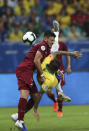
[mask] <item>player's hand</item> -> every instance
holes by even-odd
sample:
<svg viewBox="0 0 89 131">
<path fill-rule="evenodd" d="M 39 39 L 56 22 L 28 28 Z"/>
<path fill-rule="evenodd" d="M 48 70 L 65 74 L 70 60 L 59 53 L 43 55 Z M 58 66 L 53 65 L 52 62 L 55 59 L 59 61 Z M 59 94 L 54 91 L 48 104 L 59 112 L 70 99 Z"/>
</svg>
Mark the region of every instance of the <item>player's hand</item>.
<svg viewBox="0 0 89 131">
<path fill-rule="evenodd" d="M 75 58 L 79 58 L 83 56 L 82 55 L 80 52 L 76 51 L 73 52 L 73 57 Z"/>
<path fill-rule="evenodd" d="M 69 74 L 72 72 L 71 67 L 67 67 L 68 68 L 64 71 L 68 72 L 66 73 Z"/>
<path fill-rule="evenodd" d="M 64 75 L 63 71 L 58 70 L 57 72 L 64 81 Z"/>
<path fill-rule="evenodd" d="M 45 79 L 44 75 L 42 75 L 44 74 L 40 75 L 40 79 L 41 83 L 44 83 Z"/>
<path fill-rule="evenodd" d="M 37 111 L 35 110 L 33 110 L 33 113 L 34 115 L 38 122 L 40 119 L 40 117 Z"/>
</svg>

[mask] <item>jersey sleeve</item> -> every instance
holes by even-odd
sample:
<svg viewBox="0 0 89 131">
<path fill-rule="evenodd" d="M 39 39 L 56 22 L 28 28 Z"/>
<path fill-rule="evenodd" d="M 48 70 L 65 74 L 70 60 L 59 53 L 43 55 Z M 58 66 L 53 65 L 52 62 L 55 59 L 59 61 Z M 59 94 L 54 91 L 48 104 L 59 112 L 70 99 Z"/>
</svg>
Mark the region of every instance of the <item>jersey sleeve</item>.
<svg viewBox="0 0 89 131">
<path fill-rule="evenodd" d="M 45 45 L 41 45 L 41 47 L 40 45 L 37 51 L 42 52 L 40 53 L 44 56 L 45 55 L 46 47 Z"/>
<path fill-rule="evenodd" d="M 59 52 L 60 50 L 64 51 L 68 51 L 67 45 L 63 42 L 61 41 L 59 41 Z"/>
<path fill-rule="evenodd" d="M 62 44 L 63 46 L 63 51 L 68 51 L 67 45 L 63 42 Z"/>
</svg>

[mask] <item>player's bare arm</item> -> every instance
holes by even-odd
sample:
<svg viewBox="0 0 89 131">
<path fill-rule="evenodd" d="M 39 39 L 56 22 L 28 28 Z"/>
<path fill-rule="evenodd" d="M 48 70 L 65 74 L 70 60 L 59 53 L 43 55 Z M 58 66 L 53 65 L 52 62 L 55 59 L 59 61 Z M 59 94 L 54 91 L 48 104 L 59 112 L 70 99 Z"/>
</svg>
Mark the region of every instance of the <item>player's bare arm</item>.
<svg viewBox="0 0 89 131">
<path fill-rule="evenodd" d="M 71 73 L 72 72 L 71 67 L 71 63 L 70 56 L 66 56 L 67 66 L 66 70 L 67 74 Z"/>
<path fill-rule="evenodd" d="M 53 52 L 52 54 L 57 55 L 66 55 L 71 56 L 75 58 L 79 58 L 83 56 L 82 55 L 80 52 L 76 51 L 71 52 L 63 51 L 55 51 L 57 52 Z"/>
<path fill-rule="evenodd" d="M 36 56 L 35 54 L 34 62 L 37 69 L 40 74 L 41 79 L 40 79 L 42 83 L 43 81 L 44 83 L 45 79 L 43 75 L 43 72 L 41 66 L 41 60 L 43 56 L 42 55 L 39 50 L 38 52 L 37 50 Z"/>
</svg>

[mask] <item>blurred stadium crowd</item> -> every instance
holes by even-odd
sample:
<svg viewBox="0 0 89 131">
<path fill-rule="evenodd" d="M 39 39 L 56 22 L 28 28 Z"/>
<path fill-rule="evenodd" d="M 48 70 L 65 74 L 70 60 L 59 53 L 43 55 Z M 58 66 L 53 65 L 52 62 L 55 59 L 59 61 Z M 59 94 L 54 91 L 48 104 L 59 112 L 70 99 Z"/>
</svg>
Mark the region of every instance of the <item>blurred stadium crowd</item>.
<svg viewBox="0 0 89 131">
<path fill-rule="evenodd" d="M 21 41 L 22 37 L 25 32 L 29 30 L 32 31 L 39 37 L 42 33 L 43 32 L 51 28 L 52 28 L 53 24 L 52 24 L 54 19 L 55 19 L 60 23 L 61 27 L 60 35 L 60 39 L 64 41 L 71 40 L 78 40 L 85 39 L 83 40 L 89 39 L 89 0 L 0 0 L 0 42 L 10 41 L 11 42 Z"/>
</svg>

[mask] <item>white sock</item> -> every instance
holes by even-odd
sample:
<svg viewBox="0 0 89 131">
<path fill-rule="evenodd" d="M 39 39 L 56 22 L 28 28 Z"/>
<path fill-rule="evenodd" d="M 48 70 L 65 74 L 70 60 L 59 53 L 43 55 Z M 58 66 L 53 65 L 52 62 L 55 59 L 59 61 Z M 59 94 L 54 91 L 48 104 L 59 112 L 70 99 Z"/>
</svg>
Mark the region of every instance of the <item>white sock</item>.
<svg viewBox="0 0 89 131">
<path fill-rule="evenodd" d="M 59 32 L 54 32 L 55 34 L 56 35 L 54 44 L 52 45 L 51 52 L 55 52 L 58 51 L 59 46 L 58 43 Z"/>
<path fill-rule="evenodd" d="M 58 92 L 63 92 L 62 88 L 61 87 L 60 82 L 59 82 L 56 88 L 57 88 Z"/>
<path fill-rule="evenodd" d="M 55 43 L 58 44 L 59 32 L 54 32 L 55 36 L 56 35 L 55 39 Z"/>
</svg>

